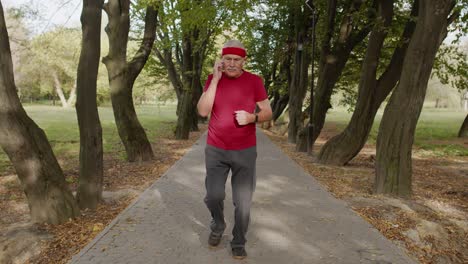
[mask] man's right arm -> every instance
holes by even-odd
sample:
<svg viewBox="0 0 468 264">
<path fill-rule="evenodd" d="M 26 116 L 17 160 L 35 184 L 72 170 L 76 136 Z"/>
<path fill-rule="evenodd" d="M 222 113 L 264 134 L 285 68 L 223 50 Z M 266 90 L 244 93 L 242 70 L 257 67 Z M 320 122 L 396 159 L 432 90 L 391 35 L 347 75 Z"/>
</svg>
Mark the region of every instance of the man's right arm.
<svg viewBox="0 0 468 264">
<path fill-rule="evenodd" d="M 207 90 L 201 96 L 198 102 L 197 106 L 198 112 L 200 116 L 205 117 L 209 115 L 211 111 L 213 106 L 217 88 L 218 82 L 219 80 L 215 78 L 214 77 L 211 81 L 209 86 Z"/>
<path fill-rule="evenodd" d="M 201 96 L 198 102 L 197 107 L 198 112 L 200 116 L 205 117 L 209 115 L 211 111 L 213 106 L 217 88 L 219 80 L 221 79 L 223 65 L 221 61 L 216 61 L 214 66 L 213 69 L 213 73 L 212 78 L 209 85 L 207 89 Z"/>
</svg>

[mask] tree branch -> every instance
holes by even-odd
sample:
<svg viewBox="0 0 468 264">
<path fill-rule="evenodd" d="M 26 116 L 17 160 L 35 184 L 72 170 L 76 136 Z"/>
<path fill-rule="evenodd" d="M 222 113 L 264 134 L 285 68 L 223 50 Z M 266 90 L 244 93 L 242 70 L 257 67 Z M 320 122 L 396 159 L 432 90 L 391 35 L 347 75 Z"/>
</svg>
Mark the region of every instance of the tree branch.
<svg viewBox="0 0 468 264">
<path fill-rule="evenodd" d="M 138 50 L 133 58 L 127 65 L 131 78 L 136 78 L 143 68 L 151 52 L 154 41 L 156 36 L 157 18 L 158 10 L 153 8 L 152 6 L 148 6 L 146 10 L 145 21 L 145 26 L 143 39 Z"/>
<path fill-rule="evenodd" d="M 456 11 L 454 11 L 447 19 L 447 25 L 441 33 L 439 41 L 441 44 L 446 37 L 448 33 L 448 29 L 449 25 L 455 21 L 460 15 L 460 11 L 458 10 Z M 453 9 L 453 7 L 455 3 L 454 2 L 451 8 Z"/>
<path fill-rule="evenodd" d="M 414 32 L 416 25 L 415 19 L 418 15 L 419 5 L 419 0 L 414 0 L 410 16 L 406 24 L 403 32 L 401 36 L 399 41 L 400 45 L 395 49 L 390 62 L 384 72 L 380 77 L 377 82 L 377 87 L 375 104 L 379 104 L 384 100 L 399 81 L 403 65 L 404 58 L 411 38 Z"/>
<path fill-rule="evenodd" d="M 162 64 L 166 65 L 167 63 L 165 59 L 164 58 L 164 57 L 160 51 L 157 47 L 153 47 L 153 50 L 156 55 Z"/>
</svg>

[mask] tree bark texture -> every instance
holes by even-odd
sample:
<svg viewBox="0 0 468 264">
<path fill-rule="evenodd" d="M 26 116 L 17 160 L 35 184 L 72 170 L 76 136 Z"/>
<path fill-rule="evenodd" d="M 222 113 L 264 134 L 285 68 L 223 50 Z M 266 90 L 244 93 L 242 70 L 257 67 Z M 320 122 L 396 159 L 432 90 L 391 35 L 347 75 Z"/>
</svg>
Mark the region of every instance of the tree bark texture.
<svg viewBox="0 0 468 264">
<path fill-rule="evenodd" d="M 193 59 L 193 69 L 192 88 L 193 89 L 192 96 L 192 113 L 196 113 L 192 117 L 192 124 L 191 131 L 199 131 L 198 124 L 200 119 L 202 119 L 198 114 L 197 104 L 203 92 L 203 87 L 201 83 L 202 66 L 203 60 L 202 55 L 199 50 L 194 52 Z M 197 38 L 199 36 L 194 36 Z"/>
<path fill-rule="evenodd" d="M 192 114 L 192 108 L 193 110 L 192 101 L 192 95 L 191 91 L 184 91 L 182 94 L 182 99 L 179 103 L 180 107 L 180 113 L 178 117 L 176 131 L 176 139 L 188 139 L 192 124 L 193 119 Z"/>
<path fill-rule="evenodd" d="M 81 18 L 82 28 L 82 45 L 77 76 L 77 98 L 76 107 L 80 136 L 80 155 L 79 178 L 79 184 L 77 192 L 77 200 L 80 208 L 84 208 L 95 209 L 102 198 L 103 180 L 103 153 L 102 130 L 97 107 L 97 79 L 100 56 L 100 35 L 103 0 L 84 0 Z"/>
<path fill-rule="evenodd" d="M 193 112 L 193 100 L 192 96 L 194 92 L 193 90 L 194 66 L 193 46 L 191 35 L 191 31 L 184 33 L 182 41 L 183 56 L 182 71 L 182 82 L 183 86 L 182 95 L 182 100 L 179 104 L 179 113 L 177 125 L 176 130 L 176 139 L 188 139 L 190 131 L 193 125 L 193 115 L 197 113 L 197 111 Z"/>
<path fill-rule="evenodd" d="M 344 165 L 357 155 L 364 145 L 370 132 L 376 114 L 381 102 L 375 104 L 376 98 L 376 93 L 384 87 L 378 87 L 378 80 L 376 80 L 377 71 L 382 47 L 393 16 L 393 1 L 385 0 L 380 0 L 378 4 L 378 16 L 377 21 L 382 21 L 382 24 L 376 24 L 370 35 L 365 56 L 361 70 L 357 103 L 351 119 L 344 131 L 329 140 L 321 149 L 317 159 L 319 163 L 335 165 Z M 388 85 L 395 86 L 396 78 L 392 84 L 386 83 Z M 389 64 L 389 66 L 399 66 L 395 64 Z"/>
<path fill-rule="evenodd" d="M 418 18 L 414 34 L 410 41 L 403 65 L 402 73 L 399 84 L 395 89 L 385 109 L 379 130 L 377 141 L 377 150 L 375 170 L 376 176 L 374 187 L 375 192 L 407 197 L 411 195 L 412 173 L 412 159 L 411 155 L 416 125 L 423 105 L 428 81 L 437 51 L 441 43 L 440 39 L 446 30 L 449 21 L 448 17 L 455 4 L 453 0 L 426 0 L 419 3 Z"/>
<path fill-rule="evenodd" d="M 340 35 L 333 38 L 333 33 L 335 25 L 335 20 L 337 5 L 337 0 L 329 0 L 327 10 L 327 25 L 326 23 L 327 32 L 322 44 L 319 66 L 317 85 L 314 97 L 313 118 L 314 134 L 313 132 L 312 142 L 316 141 L 323 127 L 327 111 L 331 108 L 330 99 L 335 85 L 338 81 L 341 74 L 344 69 L 352 51 L 369 33 L 371 28 L 369 24 L 364 24 L 359 31 L 354 29 L 356 22 L 352 22 L 352 14 L 360 9 L 363 1 L 354 1 L 340 23 Z M 373 12 L 369 10 L 369 21 L 373 15 Z M 332 38 L 334 40 L 332 45 Z"/>
<path fill-rule="evenodd" d="M 400 40 L 401 44 L 395 49 L 390 62 L 384 72 L 376 82 L 361 82 L 362 85 L 375 85 L 372 87 L 360 87 L 359 92 L 359 98 L 357 102 L 356 107 L 350 122 L 343 132 L 329 140 L 322 148 L 318 157 L 319 163 L 334 165 L 345 165 L 357 155 L 366 142 L 370 132 L 377 112 L 381 104 L 399 81 L 403 64 L 403 60 L 411 37 L 414 31 L 415 25 L 415 20 L 418 10 L 418 0 L 416 0 L 413 5 L 411 16 L 406 24 Z M 363 74 L 360 76 L 366 77 L 366 73 L 369 73 L 372 69 L 367 70 L 363 67 Z M 372 64 L 364 63 L 368 67 L 372 67 Z"/>
<path fill-rule="evenodd" d="M 460 128 L 458 135 L 458 137 L 463 138 L 467 138 L 468 136 L 468 115 L 467 115 L 464 120 L 461 127 Z"/>
<path fill-rule="evenodd" d="M 289 86 L 292 81 L 291 67 L 292 53 L 295 50 L 292 48 L 293 36 L 293 32 L 292 30 L 288 37 L 287 42 L 284 49 L 285 50 L 284 55 L 281 60 L 279 69 L 279 73 L 275 79 L 274 77 L 273 84 L 274 88 L 272 105 L 273 115 L 272 120 L 275 121 L 281 116 L 285 109 L 288 105 L 289 101 Z M 283 94 L 281 94 L 280 91 L 282 88 L 287 91 Z"/>
<path fill-rule="evenodd" d="M 141 125 L 136 114 L 132 96 L 133 85 L 137 77 L 143 68 L 150 54 L 155 39 L 157 20 L 157 10 L 150 6 L 146 9 L 144 36 L 139 49 L 131 61 L 127 63 L 126 58 L 129 28 L 130 27 L 129 12 L 130 0 L 110 0 L 103 6 L 109 18 L 109 22 L 106 28 L 106 32 L 109 38 L 109 53 L 102 61 L 107 67 L 111 92 L 111 99 L 116 123 L 120 137 L 125 147 L 128 161 L 144 161 L 152 159 L 154 156 L 151 146 L 144 129 Z"/>
<path fill-rule="evenodd" d="M 55 224 L 61 223 L 79 215 L 79 208 L 72 194 L 68 188 L 65 178 L 44 132 L 27 115 L 20 102 L 14 81 L 12 61 L 8 35 L 6 27 L 2 4 L 0 3 L 0 128 L 0 145 L 11 161 L 15 169 L 27 198 L 32 221 L 37 222 L 45 222 Z"/>
<path fill-rule="evenodd" d="M 290 15 L 295 17 L 295 21 L 296 43 L 294 64 L 292 80 L 289 87 L 289 117 L 288 138 L 288 142 L 292 143 L 296 143 L 298 135 L 298 131 L 303 127 L 302 120 L 302 109 L 303 103 L 307 89 L 308 78 L 307 71 L 310 61 L 310 55 L 304 47 L 308 47 L 310 42 L 308 34 L 307 34 L 311 25 L 309 18 L 310 13 L 308 8 L 301 12 L 299 8 L 292 8 Z"/>
<path fill-rule="evenodd" d="M 196 43 L 201 41 L 200 29 L 196 27 L 184 32 L 182 40 L 182 62 L 181 66 L 182 84 L 181 101 L 178 102 L 178 120 L 176 130 L 176 139 L 188 139 L 189 137 L 190 131 L 198 131 L 198 118 L 197 103 L 202 93 L 201 76 L 201 72 L 203 61 L 202 54 L 204 54 L 204 48 L 196 45 Z"/>
<path fill-rule="evenodd" d="M 199 131 L 198 127 L 199 117 L 197 109 L 197 104 L 200 97 L 203 92 L 203 87 L 201 81 L 202 68 L 206 54 L 207 46 L 210 41 L 212 32 L 209 28 L 205 28 L 198 26 L 192 26 L 188 27 L 182 27 L 182 37 L 180 41 L 169 39 L 168 28 L 160 30 L 157 35 L 163 43 L 171 43 L 169 46 L 163 47 L 159 50 L 155 48 L 157 57 L 167 70 L 168 76 L 173 86 L 177 96 L 177 113 L 178 119 L 175 133 L 176 139 L 188 139 L 191 131 Z M 200 5 L 202 1 L 194 1 L 192 5 Z M 182 15 L 182 24 L 185 23 L 186 16 Z M 182 13 L 189 10 L 181 10 Z"/>
</svg>

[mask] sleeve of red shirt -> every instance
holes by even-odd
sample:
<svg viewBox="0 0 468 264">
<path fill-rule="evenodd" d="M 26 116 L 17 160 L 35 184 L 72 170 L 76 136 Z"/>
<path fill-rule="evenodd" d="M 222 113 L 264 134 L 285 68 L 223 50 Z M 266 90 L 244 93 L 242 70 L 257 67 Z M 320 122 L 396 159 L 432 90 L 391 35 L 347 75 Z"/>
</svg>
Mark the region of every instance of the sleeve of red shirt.
<svg viewBox="0 0 468 264">
<path fill-rule="evenodd" d="M 263 82 L 262 77 L 261 79 L 258 75 L 256 79 L 257 84 L 255 86 L 256 90 L 255 91 L 255 102 L 260 102 L 268 98 L 268 96 L 265 88 Z"/>
<path fill-rule="evenodd" d="M 203 92 L 206 92 L 210 84 L 213 77 L 213 74 L 210 74 L 208 77 L 208 78 L 203 89 Z"/>
</svg>

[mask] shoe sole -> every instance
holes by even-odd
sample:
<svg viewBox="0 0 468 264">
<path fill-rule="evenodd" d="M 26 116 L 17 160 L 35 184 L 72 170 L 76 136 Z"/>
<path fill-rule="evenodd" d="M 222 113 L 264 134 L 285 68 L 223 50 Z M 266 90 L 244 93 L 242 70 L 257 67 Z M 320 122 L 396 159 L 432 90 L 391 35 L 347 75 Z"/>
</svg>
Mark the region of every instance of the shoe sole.
<svg viewBox="0 0 468 264">
<path fill-rule="evenodd" d="M 238 260 L 242 260 L 246 258 L 248 256 L 233 256 L 234 259 Z"/>
<path fill-rule="evenodd" d="M 215 246 L 211 245 L 209 245 L 207 246 L 211 249 L 217 249 L 219 246 L 219 244 Z"/>
</svg>

